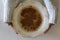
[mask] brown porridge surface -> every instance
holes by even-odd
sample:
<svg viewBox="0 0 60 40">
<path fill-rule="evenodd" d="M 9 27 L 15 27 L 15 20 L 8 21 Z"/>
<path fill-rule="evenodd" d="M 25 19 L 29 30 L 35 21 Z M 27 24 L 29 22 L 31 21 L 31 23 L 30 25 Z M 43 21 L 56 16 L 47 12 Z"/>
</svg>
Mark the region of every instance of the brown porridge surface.
<svg viewBox="0 0 60 40">
<path fill-rule="evenodd" d="M 39 11 L 37 11 L 34 7 L 30 6 L 30 7 L 22 9 L 21 14 L 19 15 L 21 15 L 20 19 L 20 23 L 23 25 L 21 26 L 24 30 L 29 31 L 34 31 L 38 29 L 42 23 L 42 17 Z"/>
</svg>

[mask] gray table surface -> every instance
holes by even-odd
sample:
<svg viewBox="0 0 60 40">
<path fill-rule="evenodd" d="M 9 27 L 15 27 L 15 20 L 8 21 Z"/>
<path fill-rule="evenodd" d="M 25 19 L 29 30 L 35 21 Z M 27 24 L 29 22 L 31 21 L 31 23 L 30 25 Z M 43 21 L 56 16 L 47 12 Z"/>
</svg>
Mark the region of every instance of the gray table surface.
<svg viewBox="0 0 60 40">
<path fill-rule="evenodd" d="M 0 40 L 60 40 L 60 5 L 58 5 L 58 2 L 60 4 L 60 1 L 58 0 L 59 1 L 55 0 L 51 1 L 54 2 L 55 5 L 58 10 L 58 11 L 57 15 L 58 13 L 57 19 L 57 23 L 53 26 L 51 28 L 46 34 L 35 38 L 25 38 L 20 36 L 22 35 L 17 34 L 19 35 L 16 34 L 14 30 L 13 30 L 11 26 L 9 26 L 3 22 L 3 5 L 2 0 L 0 0 Z"/>
</svg>

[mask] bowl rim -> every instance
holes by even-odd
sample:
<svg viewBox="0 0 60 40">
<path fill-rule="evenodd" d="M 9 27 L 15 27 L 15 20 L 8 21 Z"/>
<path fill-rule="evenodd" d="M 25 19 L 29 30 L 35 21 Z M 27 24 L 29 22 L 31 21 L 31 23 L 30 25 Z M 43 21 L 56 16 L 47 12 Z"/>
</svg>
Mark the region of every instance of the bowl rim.
<svg viewBox="0 0 60 40">
<path fill-rule="evenodd" d="M 49 27 L 49 17 L 46 9 L 41 3 L 36 1 L 37 2 L 33 1 L 25 1 L 27 2 L 20 3 L 18 7 L 14 10 L 13 16 L 13 20 L 12 21 L 15 31 L 19 33 L 20 35 L 21 33 L 23 37 L 24 36 L 34 37 L 40 34 L 43 34 Z M 33 32 L 27 32 L 23 30 L 20 28 L 19 29 L 20 24 L 18 24 L 18 15 L 20 14 L 20 10 L 24 7 L 30 6 L 28 5 L 31 5 L 35 7 L 40 11 L 43 18 L 43 22 L 41 26 L 42 27 L 37 30 L 39 31 Z M 46 24 L 46 25 L 45 26 L 45 24 Z M 44 25 L 44 26 L 43 27 L 43 25 Z"/>
</svg>

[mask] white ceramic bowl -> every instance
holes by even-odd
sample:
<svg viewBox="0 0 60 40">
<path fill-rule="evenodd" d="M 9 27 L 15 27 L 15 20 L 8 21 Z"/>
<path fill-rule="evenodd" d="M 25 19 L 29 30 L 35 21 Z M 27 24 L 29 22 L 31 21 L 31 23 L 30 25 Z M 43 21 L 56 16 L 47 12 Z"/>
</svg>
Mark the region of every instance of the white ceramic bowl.
<svg viewBox="0 0 60 40">
<path fill-rule="evenodd" d="M 17 32 L 23 36 L 34 37 L 44 33 L 49 27 L 49 16 L 46 9 L 40 2 L 36 1 L 26 1 L 24 2 L 19 4 L 19 6 L 14 10 L 12 24 L 13 22 L 13 26 L 16 32 Z M 34 7 L 41 13 L 42 17 L 43 21 L 42 19 L 42 24 L 41 25 L 38 29 L 37 31 L 31 32 L 27 32 L 20 27 L 22 25 L 20 24 L 19 23 L 19 16 L 20 18 L 19 13 L 20 15 L 21 11 L 24 7 L 27 7 L 30 6 Z"/>
</svg>

